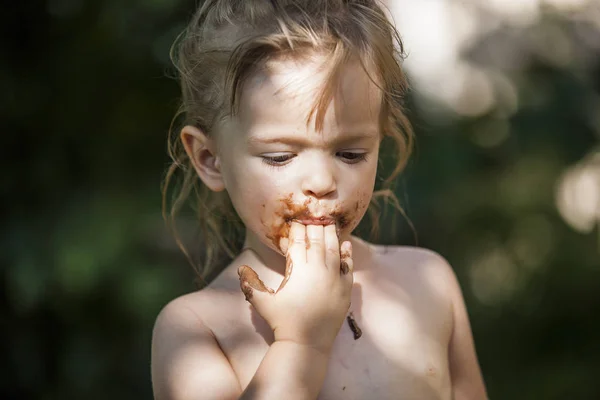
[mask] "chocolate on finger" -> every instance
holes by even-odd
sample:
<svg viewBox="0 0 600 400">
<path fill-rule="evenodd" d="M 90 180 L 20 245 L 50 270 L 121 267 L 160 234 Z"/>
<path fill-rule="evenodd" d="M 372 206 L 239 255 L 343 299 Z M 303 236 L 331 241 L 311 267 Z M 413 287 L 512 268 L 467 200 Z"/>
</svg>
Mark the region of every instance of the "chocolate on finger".
<svg viewBox="0 0 600 400">
<path fill-rule="evenodd" d="M 287 254 L 286 257 L 286 265 L 284 277 L 277 291 L 278 292 L 286 285 L 291 275 L 293 268 L 293 263 L 291 258 L 289 254 Z"/>
<path fill-rule="evenodd" d="M 340 252 L 340 272 L 344 275 L 353 270 L 352 250 L 350 242 L 344 242 L 341 247 Z"/>
<path fill-rule="evenodd" d="M 274 293 L 272 289 L 268 288 L 253 269 L 246 265 L 243 265 L 238 268 L 238 273 L 240 281 L 240 287 L 245 296 L 246 300 L 249 301 L 252 297 L 253 293 L 253 289 L 263 292 Z"/>
</svg>

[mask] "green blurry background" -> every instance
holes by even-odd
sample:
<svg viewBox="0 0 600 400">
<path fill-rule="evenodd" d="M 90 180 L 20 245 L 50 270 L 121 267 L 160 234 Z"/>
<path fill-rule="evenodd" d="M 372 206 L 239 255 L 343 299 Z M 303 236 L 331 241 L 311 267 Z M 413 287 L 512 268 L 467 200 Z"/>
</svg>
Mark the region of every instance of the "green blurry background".
<svg viewBox="0 0 600 400">
<path fill-rule="evenodd" d="M 0 308 L 0 399 L 114 399 L 151 398 L 150 341 L 154 318 L 168 300 L 194 289 L 194 274 L 164 227 L 160 212 L 160 184 L 166 165 L 166 135 L 177 106 L 178 90 L 168 58 L 168 48 L 195 8 L 195 1 L 33 0 L 0 4 L 0 155 L 1 159 Z M 417 149 L 397 189 L 400 199 L 417 231 L 419 245 L 438 251 L 452 263 L 461 282 L 471 318 L 479 357 L 491 399 L 599 399 L 600 395 L 600 342 L 596 331 L 600 326 L 600 156 L 600 10 L 596 2 L 581 0 L 566 11 L 544 6 L 537 19 L 515 26 L 502 22 L 468 45 L 460 57 L 501 79 L 501 85 L 492 87 L 496 101 L 484 111 L 475 112 L 464 103 L 454 108 L 413 88 L 409 100 L 410 117 L 417 132 Z M 384 223 L 381 243 L 415 244 L 413 233 L 400 217 L 399 229 L 394 237 Z M 488 9 L 481 9 L 482 18 L 494 18 Z"/>
</svg>

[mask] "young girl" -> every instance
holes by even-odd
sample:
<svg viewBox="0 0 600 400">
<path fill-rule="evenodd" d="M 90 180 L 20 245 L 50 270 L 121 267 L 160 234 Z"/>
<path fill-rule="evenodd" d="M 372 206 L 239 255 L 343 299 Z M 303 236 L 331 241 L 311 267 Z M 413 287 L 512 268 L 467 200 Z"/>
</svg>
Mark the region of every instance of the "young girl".
<svg viewBox="0 0 600 400">
<path fill-rule="evenodd" d="M 172 208 L 174 213 L 191 192 L 196 193 L 207 256 L 205 269 L 218 260 L 218 251 L 232 252 L 233 259 L 206 288 L 171 301 L 161 312 L 156 321 L 152 347 L 152 377 L 156 400 L 218 399 L 486 399 L 486 395 L 462 294 L 449 264 L 432 251 L 408 247 L 382 247 L 350 235 L 381 192 L 374 194 L 380 145 L 396 145 L 398 163 L 388 183 L 401 171 L 410 153 L 412 133 L 400 106 L 407 85 L 399 63 L 403 44 L 376 0 L 205 0 L 181 39 L 177 61 L 183 92 L 182 110 L 186 119 L 168 180 L 177 167 L 184 170 L 184 182 Z M 236 246 L 234 225 L 237 218 L 244 224 L 243 241 Z"/>
</svg>

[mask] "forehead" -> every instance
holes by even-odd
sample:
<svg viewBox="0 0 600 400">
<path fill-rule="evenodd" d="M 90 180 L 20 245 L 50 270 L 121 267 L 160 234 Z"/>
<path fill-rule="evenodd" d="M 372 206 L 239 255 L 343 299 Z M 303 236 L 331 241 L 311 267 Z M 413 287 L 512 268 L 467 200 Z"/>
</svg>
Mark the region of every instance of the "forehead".
<svg viewBox="0 0 600 400">
<path fill-rule="evenodd" d="M 315 125 L 316 111 L 310 115 L 327 86 L 331 85 L 331 101 L 327 104 L 323 122 L 323 135 L 334 135 L 346 131 L 378 131 L 381 105 L 381 91 L 358 61 L 349 61 L 341 66 L 337 79 L 330 80 L 331 69 L 325 57 L 316 56 L 309 59 L 287 59 L 271 60 L 253 74 L 242 87 L 237 118 L 246 132 L 252 134 L 268 131 L 286 131 L 284 133 L 315 133 Z"/>
</svg>

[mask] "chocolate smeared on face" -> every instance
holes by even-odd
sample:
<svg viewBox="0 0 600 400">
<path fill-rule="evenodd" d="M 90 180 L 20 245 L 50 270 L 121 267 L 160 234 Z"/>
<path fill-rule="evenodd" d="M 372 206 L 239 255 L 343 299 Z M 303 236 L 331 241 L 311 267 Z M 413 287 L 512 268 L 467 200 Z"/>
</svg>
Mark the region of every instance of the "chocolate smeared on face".
<svg viewBox="0 0 600 400">
<path fill-rule="evenodd" d="M 269 226 L 263 223 L 267 229 L 266 237 L 272 242 L 275 247 L 285 254 L 280 245 L 282 239 L 286 239 L 289 235 L 290 225 L 293 220 L 300 221 L 315 218 L 308 206 L 316 200 L 309 198 L 301 204 L 294 203 L 293 199 L 293 194 L 290 194 L 285 197 L 280 199 L 280 204 L 275 213 L 275 217 L 273 223 Z M 336 230 L 339 238 L 342 231 L 346 229 L 353 223 L 357 225 L 363 206 L 362 202 L 358 201 L 354 207 L 350 207 L 351 211 L 341 211 L 338 206 L 333 210 L 328 210 L 327 215 L 319 218 L 323 221 L 330 218 L 335 220 Z M 353 230 L 356 226 L 351 227 Z"/>
</svg>

